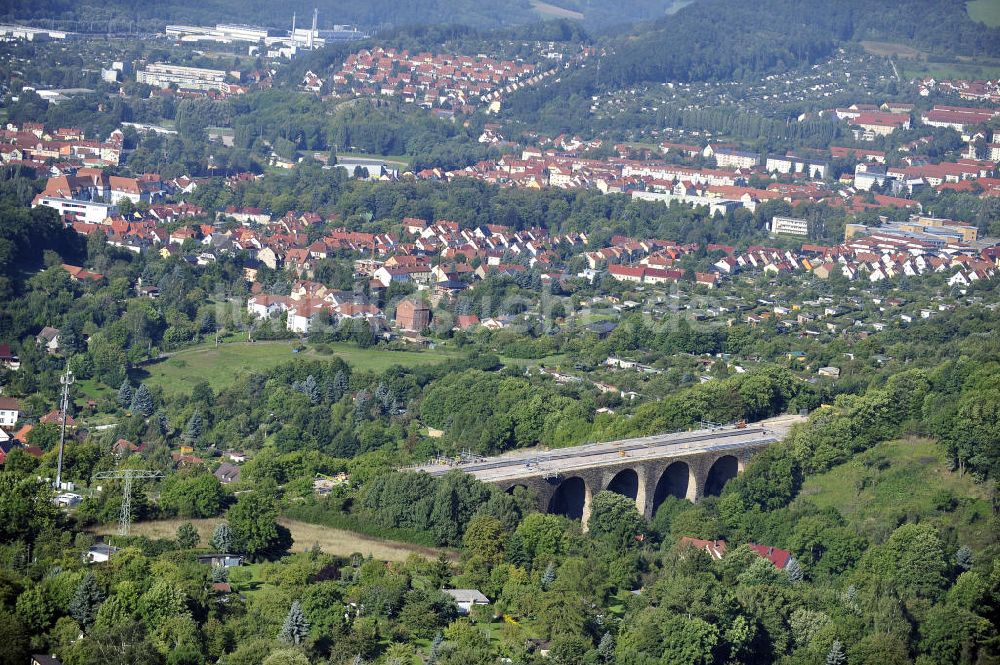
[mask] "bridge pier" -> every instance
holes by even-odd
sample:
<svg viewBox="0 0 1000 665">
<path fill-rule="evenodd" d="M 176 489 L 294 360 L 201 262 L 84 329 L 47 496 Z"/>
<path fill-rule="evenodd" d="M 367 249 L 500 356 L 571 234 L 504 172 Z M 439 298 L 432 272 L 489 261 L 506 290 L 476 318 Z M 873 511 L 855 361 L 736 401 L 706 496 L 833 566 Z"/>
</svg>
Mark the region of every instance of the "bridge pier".
<svg viewBox="0 0 1000 665">
<path fill-rule="evenodd" d="M 700 459 L 690 464 L 690 478 L 687 490 L 687 500 L 695 504 L 705 497 L 705 490 L 709 469 L 711 464 L 705 464 L 706 460 Z"/>
<path fill-rule="evenodd" d="M 582 521 L 582 531 L 585 533 L 589 531 L 589 521 L 591 514 L 591 507 L 594 491 L 593 493 L 590 484 L 585 481 L 584 482 L 584 500 L 581 519 Z"/>
<path fill-rule="evenodd" d="M 636 471 L 638 478 L 638 483 L 637 494 L 635 498 L 637 511 L 645 517 L 651 514 L 655 488 L 655 482 L 650 483 L 650 470 L 649 465 L 639 465 Z"/>
</svg>

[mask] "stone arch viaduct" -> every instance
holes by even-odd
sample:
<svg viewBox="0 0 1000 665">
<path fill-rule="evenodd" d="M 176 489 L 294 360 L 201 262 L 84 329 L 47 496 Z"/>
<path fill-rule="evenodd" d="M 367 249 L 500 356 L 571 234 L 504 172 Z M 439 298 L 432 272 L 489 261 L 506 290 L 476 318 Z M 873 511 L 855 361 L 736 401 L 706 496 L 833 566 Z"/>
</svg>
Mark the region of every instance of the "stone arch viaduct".
<svg viewBox="0 0 1000 665">
<path fill-rule="evenodd" d="M 537 498 L 541 510 L 583 520 L 586 526 L 593 496 L 606 489 L 634 499 L 639 513 L 650 519 L 661 503 L 671 496 L 696 502 L 705 496 L 718 495 L 727 481 L 742 472 L 753 455 L 783 437 L 786 430 L 784 424 L 774 427 L 758 423 L 743 427 L 713 427 L 687 432 L 659 435 L 543 451 L 530 450 L 458 463 L 429 465 L 418 469 L 436 476 L 457 469 L 512 492 L 519 486 L 530 490 Z"/>
</svg>

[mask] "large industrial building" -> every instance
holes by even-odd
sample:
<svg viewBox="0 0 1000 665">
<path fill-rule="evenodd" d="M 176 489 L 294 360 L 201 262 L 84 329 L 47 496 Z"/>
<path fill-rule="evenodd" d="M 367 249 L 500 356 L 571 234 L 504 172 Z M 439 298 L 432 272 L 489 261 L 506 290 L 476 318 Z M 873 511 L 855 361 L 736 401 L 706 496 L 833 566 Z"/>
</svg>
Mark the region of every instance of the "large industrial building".
<svg viewBox="0 0 1000 665">
<path fill-rule="evenodd" d="M 296 16 L 292 16 L 291 30 L 281 30 L 235 24 L 218 24 L 214 27 L 179 25 L 167 25 L 165 31 L 167 37 L 182 42 L 212 41 L 222 43 L 250 43 L 250 54 L 259 54 L 261 43 L 267 49 L 266 54 L 273 57 L 279 56 L 292 57 L 301 49 L 310 50 L 321 48 L 328 42 L 362 39 L 369 35 L 350 25 L 334 25 L 332 29 L 317 29 L 318 11 L 313 11 L 311 28 L 296 27 Z"/>
</svg>

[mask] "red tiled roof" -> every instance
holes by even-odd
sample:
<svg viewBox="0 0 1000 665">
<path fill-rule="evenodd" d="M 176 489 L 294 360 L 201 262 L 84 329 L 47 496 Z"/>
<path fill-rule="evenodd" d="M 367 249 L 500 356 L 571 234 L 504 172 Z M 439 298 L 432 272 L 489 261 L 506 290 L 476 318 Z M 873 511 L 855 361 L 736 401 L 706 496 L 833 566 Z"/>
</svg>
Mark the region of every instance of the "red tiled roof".
<svg viewBox="0 0 1000 665">
<path fill-rule="evenodd" d="M 768 560 L 779 569 L 784 569 L 792 557 L 791 552 L 778 548 L 750 543 L 749 547 L 761 556 Z"/>
</svg>

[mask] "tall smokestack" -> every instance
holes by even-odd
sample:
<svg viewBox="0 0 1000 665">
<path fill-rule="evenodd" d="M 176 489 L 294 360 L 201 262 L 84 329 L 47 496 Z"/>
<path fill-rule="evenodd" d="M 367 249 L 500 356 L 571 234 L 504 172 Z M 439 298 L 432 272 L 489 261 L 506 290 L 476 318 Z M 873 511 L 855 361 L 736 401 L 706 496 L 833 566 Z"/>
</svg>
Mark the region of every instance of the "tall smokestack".
<svg viewBox="0 0 1000 665">
<path fill-rule="evenodd" d="M 313 18 L 311 30 L 309 36 L 309 41 L 308 46 L 311 51 L 314 47 L 314 36 L 317 31 L 318 8 L 314 8 Z"/>
<path fill-rule="evenodd" d="M 295 38 L 296 26 L 296 14 L 297 13 L 293 12 L 293 19 L 292 24 L 291 35 L 293 43 L 294 43 Z"/>
</svg>

